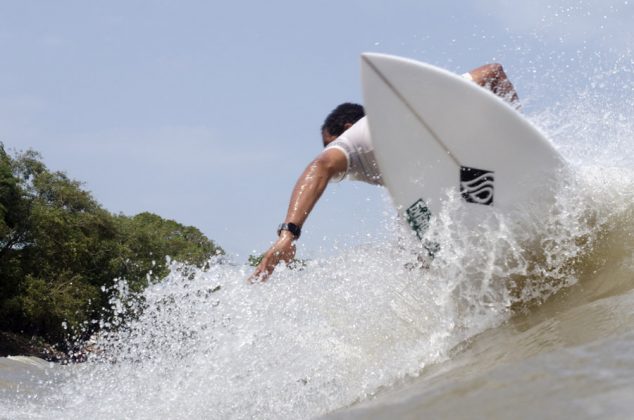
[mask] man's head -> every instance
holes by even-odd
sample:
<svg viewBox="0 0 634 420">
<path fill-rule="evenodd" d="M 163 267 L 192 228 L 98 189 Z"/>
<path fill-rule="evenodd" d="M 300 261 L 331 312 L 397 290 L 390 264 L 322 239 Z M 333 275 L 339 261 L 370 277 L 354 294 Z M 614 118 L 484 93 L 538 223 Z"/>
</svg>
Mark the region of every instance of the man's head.
<svg viewBox="0 0 634 420">
<path fill-rule="evenodd" d="M 365 115 L 363 107 L 359 104 L 347 103 L 343 103 L 336 107 L 326 118 L 321 128 L 321 130 L 324 147 L 333 141 Z"/>
</svg>

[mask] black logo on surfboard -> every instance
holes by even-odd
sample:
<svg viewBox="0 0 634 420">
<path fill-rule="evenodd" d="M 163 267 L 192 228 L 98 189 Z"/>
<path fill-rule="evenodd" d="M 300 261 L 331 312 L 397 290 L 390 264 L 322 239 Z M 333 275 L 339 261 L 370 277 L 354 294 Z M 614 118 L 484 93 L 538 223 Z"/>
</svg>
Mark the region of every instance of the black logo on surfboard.
<svg viewBox="0 0 634 420">
<path fill-rule="evenodd" d="M 486 170 L 471 168 L 462 166 L 460 172 L 460 191 L 463 198 L 466 202 L 487 205 L 492 205 L 494 197 L 494 172 Z"/>
<path fill-rule="evenodd" d="M 418 199 L 415 203 L 410 206 L 406 211 L 407 218 L 407 222 L 417 235 L 419 239 L 422 239 L 425 232 L 428 229 L 431 216 L 431 212 L 422 199 Z"/>
<path fill-rule="evenodd" d="M 407 222 L 414 231 L 419 239 L 423 241 L 423 248 L 426 250 L 427 256 L 419 255 L 419 261 L 423 260 L 427 260 L 427 265 L 440 249 L 440 244 L 427 240 L 423 240 L 425 232 L 428 230 L 430 224 L 431 212 L 425 203 L 423 199 L 419 199 L 408 208 L 406 211 Z"/>
</svg>

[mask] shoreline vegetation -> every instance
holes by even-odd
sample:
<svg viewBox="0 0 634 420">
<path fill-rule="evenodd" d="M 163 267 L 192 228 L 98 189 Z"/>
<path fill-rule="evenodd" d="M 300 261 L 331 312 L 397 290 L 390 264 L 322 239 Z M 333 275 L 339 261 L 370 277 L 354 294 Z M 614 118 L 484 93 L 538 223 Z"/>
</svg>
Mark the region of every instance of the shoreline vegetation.
<svg viewBox="0 0 634 420">
<path fill-rule="evenodd" d="M 130 291 L 139 292 L 169 274 L 169 259 L 206 269 L 215 256 L 224 255 L 224 250 L 206 237 L 196 228 L 146 212 L 131 216 L 111 213 L 104 209 L 79 182 L 71 179 L 63 172 L 52 172 L 45 166 L 39 153 L 30 150 L 9 155 L 0 142 L 0 356 L 16 355 L 35 356 L 51 361 L 63 362 L 76 360 L 69 354 L 81 352 L 82 343 L 98 331 L 100 323 L 116 317 L 109 300 L 117 294 L 116 283 L 125 280 Z"/>
</svg>

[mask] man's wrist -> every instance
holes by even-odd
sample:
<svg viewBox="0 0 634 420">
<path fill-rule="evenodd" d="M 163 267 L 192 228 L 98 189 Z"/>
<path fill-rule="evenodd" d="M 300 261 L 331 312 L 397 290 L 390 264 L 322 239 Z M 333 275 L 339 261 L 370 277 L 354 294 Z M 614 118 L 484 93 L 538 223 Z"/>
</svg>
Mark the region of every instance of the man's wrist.
<svg viewBox="0 0 634 420">
<path fill-rule="evenodd" d="M 286 241 L 286 240 L 295 241 L 296 239 L 294 235 L 290 232 L 286 231 L 281 231 L 279 235 L 278 234 L 278 239 Z"/>
<path fill-rule="evenodd" d="M 290 234 L 294 239 L 298 239 L 301 235 L 301 228 L 299 225 L 292 223 L 283 223 L 281 224 L 280 224 L 277 231 L 279 237 L 280 236 L 286 233 Z"/>
</svg>

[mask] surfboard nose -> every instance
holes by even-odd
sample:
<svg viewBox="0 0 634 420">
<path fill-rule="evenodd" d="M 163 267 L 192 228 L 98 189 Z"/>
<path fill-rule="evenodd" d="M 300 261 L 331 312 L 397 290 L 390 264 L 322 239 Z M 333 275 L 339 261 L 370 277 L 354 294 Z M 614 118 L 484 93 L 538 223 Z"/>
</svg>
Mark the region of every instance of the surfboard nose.
<svg viewBox="0 0 634 420">
<path fill-rule="evenodd" d="M 408 63 L 419 66 L 425 64 L 414 60 L 406 58 L 396 56 L 388 54 L 372 52 L 365 52 L 361 54 L 361 59 L 362 63 L 368 64 L 376 68 L 384 64 L 394 63 L 397 59 L 401 64 Z"/>
</svg>

